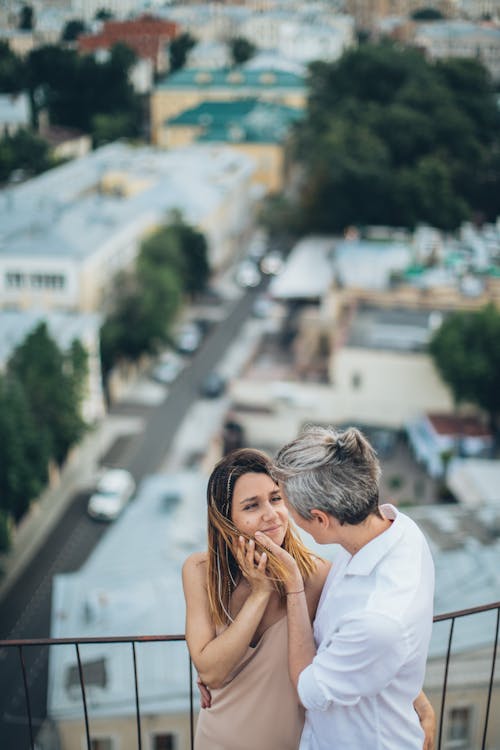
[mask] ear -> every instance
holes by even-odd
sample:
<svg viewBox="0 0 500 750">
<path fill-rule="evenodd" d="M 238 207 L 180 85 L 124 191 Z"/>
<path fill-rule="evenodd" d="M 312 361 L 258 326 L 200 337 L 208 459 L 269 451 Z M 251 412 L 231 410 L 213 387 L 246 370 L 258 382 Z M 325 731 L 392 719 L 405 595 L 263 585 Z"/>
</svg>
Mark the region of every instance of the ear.
<svg viewBox="0 0 500 750">
<path fill-rule="evenodd" d="M 310 511 L 312 516 L 312 521 L 317 523 L 319 527 L 323 530 L 325 530 L 329 528 L 331 524 L 332 519 L 327 513 L 322 510 L 318 509 L 314 509 Z"/>
</svg>

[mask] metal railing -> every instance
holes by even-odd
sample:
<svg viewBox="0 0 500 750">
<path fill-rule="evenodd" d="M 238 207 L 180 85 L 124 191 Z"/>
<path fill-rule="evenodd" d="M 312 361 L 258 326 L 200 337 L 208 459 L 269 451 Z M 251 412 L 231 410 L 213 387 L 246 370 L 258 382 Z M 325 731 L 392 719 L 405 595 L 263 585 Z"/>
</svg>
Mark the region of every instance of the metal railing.
<svg viewBox="0 0 500 750">
<path fill-rule="evenodd" d="M 141 725 L 140 696 L 137 673 L 137 665 L 136 644 L 141 643 L 166 642 L 185 642 L 185 635 L 176 635 L 69 638 L 47 638 L 0 641 L 0 649 L 14 649 L 18 651 L 20 668 L 22 677 L 29 735 L 30 750 L 36 750 L 29 684 L 24 654 L 27 648 L 39 646 L 56 647 L 60 645 L 74 645 L 76 653 L 80 689 L 81 693 L 87 750 L 91 750 L 91 738 L 87 705 L 87 698 L 83 667 L 80 652 L 80 646 L 88 644 L 130 644 L 133 667 L 135 696 L 135 707 L 138 750 L 143 748 Z M 449 669 L 454 631 L 457 619 L 474 616 L 486 612 L 496 610 L 496 625 L 493 640 L 492 656 L 487 695 L 485 718 L 482 736 L 481 750 L 485 750 L 494 682 L 500 623 L 500 601 L 486 605 L 452 612 L 435 616 L 434 623 L 448 621 L 450 625 L 444 667 L 444 675 L 441 696 L 437 750 L 441 750 L 443 739 L 443 724 L 447 693 Z M 189 668 L 189 714 L 190 748 L 194 749 L 194 717 L 193 672 L 192 663 L 188 656 Z"/>
</svg>

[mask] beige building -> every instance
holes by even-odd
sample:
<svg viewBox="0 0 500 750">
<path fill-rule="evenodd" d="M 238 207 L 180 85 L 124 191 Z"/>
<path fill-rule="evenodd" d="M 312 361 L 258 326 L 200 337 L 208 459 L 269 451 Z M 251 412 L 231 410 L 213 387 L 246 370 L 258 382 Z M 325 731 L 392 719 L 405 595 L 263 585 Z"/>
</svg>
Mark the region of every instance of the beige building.
<svg viewBox="0 0 500 750">
<path fill-rule="evenodd" d="M 90 311 L 101 310 L 111 283 L 117 272 L 133 265 L 143 238 L 159 225 L 168 221 L 169 212 L 179 211 L 186 222 L 198 228 L 207 238 L 209 264 L 214 268 L 226 265 L 237 250 L 240 237 L 251 223 L 253 210 L 252 177 L 255 167 L 248 158 L 227 149 L 198 145 L 168 153 L 150 148 L 135 148 L 116 142 L 4 192 L 0 204 L 0 307 L 24 309 L 35 306 L 44 309 Z"/>
<path fill-rule="evenodd" d="M 214 101 L 225 102 L 243 99 L 256 99 L 263 102 L 277 104 L 293 108 L 303 109 L 306 101 L 306 90 L 304 77 L 293 73 L 274 70 L 221 69 L 215 70 L 203 70 L 186 68 L 158 83 L 151 96 L 151 137 L 154 144 L 161 143 L 161 133 L 166 121 L 170 120 L 186 110 L 192 109 L 205 101 Z"/>
<path fill-rule="evenodd" d="M 263 102 L 256 99 L 238 99 L 230 101 L 204 101 L 197 106 L 167 120 L 158 134 L 158 146 L 168 149 L 175 149 L 197 141 L 227 146 L 249 157 L 255 165 L 253 181 L 270 193 L 277 192 L 283 188 L 285 176 L 285 152 L 287 137 L 292 124 L 302 117 L 302 110 L 270 102 Z"/>
</svg>

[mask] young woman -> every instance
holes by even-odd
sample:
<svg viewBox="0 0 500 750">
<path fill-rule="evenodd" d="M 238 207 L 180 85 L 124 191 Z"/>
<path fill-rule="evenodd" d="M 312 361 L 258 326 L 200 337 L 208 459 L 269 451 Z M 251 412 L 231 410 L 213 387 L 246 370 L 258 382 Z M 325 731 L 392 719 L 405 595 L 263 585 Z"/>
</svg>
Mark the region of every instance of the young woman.
<svg viewBox="0 0 500 750">
<path fill-rule="evenodd" d="M 230 454 L 217 463 L 209 479 L 207 491 L 208 515 L 208 551 L 191 555 L 184 564 L 183 581 L 186 604 L 186 637 L 189 651 L 202 683 L 210 689 L 211 696 L 198 718 L 194 750 L 297 750 L 304 721 L 304 713 L 288 674 L 287 647 L 286 598 L 283 582 L 286 573 L 277 559 L 254 544 L 254 533 L 260 530 L 294 556 L 301 573 L 311 621 L 314 616 L 322 588 L 330 566 L 307 550 L 289 524 L 288 513 L 278 487 L 271 477 L 271 463 L 266 455 L 253 449 L 241 449 Z"/>
</svg>

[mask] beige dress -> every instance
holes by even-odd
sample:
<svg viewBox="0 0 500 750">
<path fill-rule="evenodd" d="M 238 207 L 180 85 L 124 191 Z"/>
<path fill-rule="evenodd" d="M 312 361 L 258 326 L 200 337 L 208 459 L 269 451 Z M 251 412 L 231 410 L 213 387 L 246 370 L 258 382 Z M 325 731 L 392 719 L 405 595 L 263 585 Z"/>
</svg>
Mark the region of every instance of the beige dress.
<svg viewBox="0 0 500 750">
<path fill-rule="evenodd" d="M 287 620 L 284 616 L 266 630 L 255 647 L 250 647 L 223 687 L 212 691 L 212 701 L 210 709 L 201 709 L 198 719 L 195 738 L 195 750 L 298 750 L 304 719 L 304 713 L 288 674 L 287 647 Z"/>
</svg>

